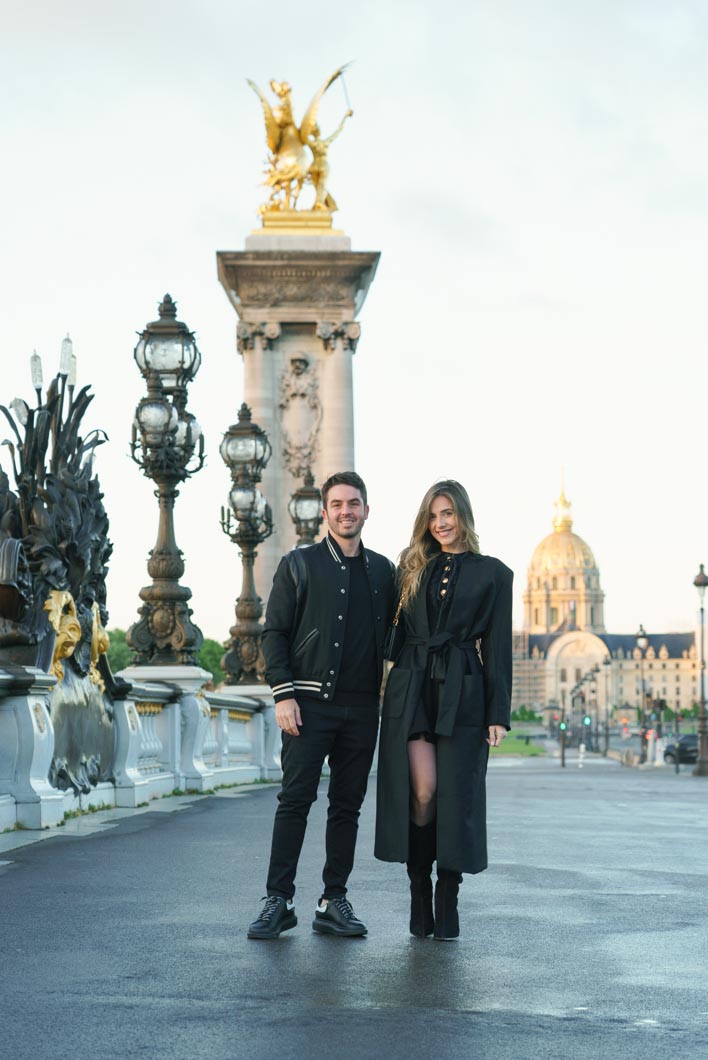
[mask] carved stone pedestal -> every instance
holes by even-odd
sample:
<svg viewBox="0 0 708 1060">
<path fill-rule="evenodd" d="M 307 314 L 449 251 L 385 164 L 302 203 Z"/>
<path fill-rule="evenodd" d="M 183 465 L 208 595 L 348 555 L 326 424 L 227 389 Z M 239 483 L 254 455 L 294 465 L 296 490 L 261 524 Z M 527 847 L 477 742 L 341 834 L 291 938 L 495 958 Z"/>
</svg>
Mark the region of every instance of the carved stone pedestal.
<svg viewBox="0 0 708 1060">
<path fill-rule="evenodd" d="M 237 313 L 237 347 L 245 362 L 243 399 L 251 409 L 255 421 L 267 431 L 274 453 L 263 476 L 262 490 L 273 510 L 274 534 L 257 550 L 256 585 L 266 599 L 279 558 L 296 545 L 296 535 L 287 508 L 292 493 L 300 486 L 309 467 L 318 486 L 333 472 L 354 469 L 352 359 L 361 333 L 356 319 L 374 276 L 380 256 L 378 252 L 353 252 L 348 238 L 340 234 L 302 233 L 266 229 L 247 238 L 245 251 L 217 253 L 219 279 Z"/>
<path fill-rule="evenodd" d="M 15 802 L 15 823 L 29 829 L 42 829 L 63 820 L 64 808 L 64 794 L 49 784 L 48 775 L 54 752 L 54 732 L 47 707 L 49 693 L 56 682 L 56 678 L 32 667 L 14 667 L 8 670 L 0 670 L 0 796 L 10 796 Z"/>
</svg>

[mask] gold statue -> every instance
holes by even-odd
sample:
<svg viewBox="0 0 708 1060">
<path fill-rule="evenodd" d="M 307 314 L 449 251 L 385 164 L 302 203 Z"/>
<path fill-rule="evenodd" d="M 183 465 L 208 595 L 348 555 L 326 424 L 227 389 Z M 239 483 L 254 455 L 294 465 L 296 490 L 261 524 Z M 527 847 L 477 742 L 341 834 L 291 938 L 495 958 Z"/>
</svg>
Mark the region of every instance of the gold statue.
<svg viewBox="0 0 708 1060">
<path fill-rule="evenodd" d="M 307 179 L 315 188 L 315 210 L 332 212 L 338 208 L 326 186 L 329 173 L 327 154 L 331 144 L 341 132 L 347 118 L 352 116 L 353 111 L 348 109 L 338 128 L 328 137 L 322 138 L 317 121 L 317 114 L 322 96 L 335 81 L 342 76 L 346 66 L 341 66 L 329 77 L 315 95 L 306 112 L 299 128 L 295 123 L 292 110 L 291 87 L 288 83 L 271 80 L 270 86 L 280 103 L 273 108 L 255 83 L 248 79 L 248 84 L 260 98 L 265 118 L 266 134 L 270 155 L 265 184 L 272 189 L 270 197 L 260 208 L 259 212 L 264 215 L 276 211 L 295 211 L 302 187 Z"/>
<path fill-rule="evenodd" d="M 329 173 L 329 165 L 327 157 L 329 147 L 341 132 L 347 118 L 353 116 L 353 112 L 350 108 L 345 114 L 338 128 L 327 138 L 321 138 L 318 123 L 314 124 L 308 143 L 313 155 L 313 161 L 308 172 L 308 179 L 314 184 L 316 196 L 314 206 L 314 210 L 327 210 L 332 213 L 339 208 L 327 188 L 327 184 Z"/>
<path fill-rule="evenodd" d="M 93 619 L 92 624 L 92 636 L 90 648 L 90 666 L 88 675 L 92 683 L 96 685 L 101 691 L 105 691 L 105 683 L 98 669 L 98 662 L 100 655 L 107 652 L 110 641 L 109 635 L 101 622 L 99 605 L 95 601 L 92 606 Z"/>
<path fill-rule="evenodd" d="M 50 672 L 56 676 L 60 683 L 64 677 L 64 669 L 61 660 L 72 655 L 81 638 L 81 627 L 78 620 L 76 606 L 72 595 L 69 591 L 52 590 L 44 605 L 44 609 L 48 614 L 49 621 L 55 633 L 55 644 Z"/>
</svg>

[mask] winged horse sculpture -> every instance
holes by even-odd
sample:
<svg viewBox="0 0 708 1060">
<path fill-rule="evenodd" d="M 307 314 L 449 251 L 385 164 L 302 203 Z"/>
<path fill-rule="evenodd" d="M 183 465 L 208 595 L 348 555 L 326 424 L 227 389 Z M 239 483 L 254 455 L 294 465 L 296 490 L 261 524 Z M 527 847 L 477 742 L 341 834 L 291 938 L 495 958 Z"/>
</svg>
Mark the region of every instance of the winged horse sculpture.
<svg viewBox="0 0 708 1060">
<path fill-rule="evenodd" d="M 348 110 L 339 126 L 330 137 L 322 139 L 317 121 L 318 108 L 323 95 L 336 80 L 341 77 L 348 64 L 337 69 L 324 83 L 314 96 L 298 129 L 293 116 L 291 94 L 291 87 L 288 82 L 270 81 L 270 86 L 279 101 L 273 108 L 253 80 L 247 82 L 260 99 L 265 117 L 267 143 L 270 152 L 265 184 L 272 189 L 269 200 L 260 207 L 260 212 L 295 209 L 303 185 L 308 178 L 314 186 L 316 194 L 315 209 L 336 210 L 336 204 L 327 190 L 326 185 L 329 169 L 326 158 L 329 145 L 339 135 L 347 118 L 353 114 Z"/>
</svg>

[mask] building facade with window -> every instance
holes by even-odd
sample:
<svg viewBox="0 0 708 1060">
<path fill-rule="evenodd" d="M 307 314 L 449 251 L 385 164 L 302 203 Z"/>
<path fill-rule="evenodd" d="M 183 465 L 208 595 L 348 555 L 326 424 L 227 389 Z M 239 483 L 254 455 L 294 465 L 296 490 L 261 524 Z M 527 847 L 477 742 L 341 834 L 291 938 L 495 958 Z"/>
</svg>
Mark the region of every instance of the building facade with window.
<svg viewBox="0 0 708 1060">
<path fill-rule="evenodd" d="M 607 633 L 604 622 L 604 593 L 601 588 L 599 568 L 589 545 L 573 531 L 572 508 L 563 491 L 556 502 L 552 532 L 541 541 L 532 554 L 524 597 L 524 627 L 514 634 L 514 678 L 512 708 L 526 707 L 550 715 L 564 708 L 567 714 L 588 713 L 604 722 L 605 712 L 630 711 L 633 721 L 642 703 L 642 679 L 646 704 L 661 699 L 675 712 L 689 711 L 699 700 L 699 669 L 695 633 L 647 633 L 648 645 L 643 654 L 637 646 L 634 634 Z M 572 690 L 582 681 L 582 689 L 572 696 Z"/>
</svg>

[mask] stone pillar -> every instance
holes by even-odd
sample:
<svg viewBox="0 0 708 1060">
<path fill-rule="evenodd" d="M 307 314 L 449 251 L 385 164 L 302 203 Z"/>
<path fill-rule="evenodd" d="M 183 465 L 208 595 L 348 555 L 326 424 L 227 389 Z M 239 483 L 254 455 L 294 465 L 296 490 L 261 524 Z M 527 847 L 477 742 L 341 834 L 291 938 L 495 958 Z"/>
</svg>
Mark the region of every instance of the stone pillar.
<svg viewBox="0 0 708 1060">
<path fill-rule="evenodd" d="M 17 824 L 30 829 L 42 829 L 63 820 L 64 794 L 50 785 L 48 775 L 54 752 L 54 733 L 48 707 L 49 694 L 56 683 L 55 677 L 32 667 L 12 667 L 0 670 L 0 796 L 8 795 L 15 799 Z"/>
<path fill-rule="evenodd" d="M 250 406 L 254 420 L 267 431 L 274 451 L 263 478 L 262 489 L 273 511 L 274 534 L 259 547 L 255 571 L 257 592 L 266 601 L 279 558 L 296 544 L 296 535 L 287 508 L 292 493 L 301 485 L 308 466 L 319 485 L 331 472 L 355 469 L 353 414 L 352 361 L 361 330 L 357 318 L 378 265 L 379 252 L 353 252 L 348 237 L 336 234 L 270 234 L 264 231 L 248 237 L 245 251 L 217 252 L 218 276 L 237 314 L 237 348 L 244 362 L 243 400 Z M 234 401 L 234 415 L 240 401 Z"/>
<path fill-rule="evenodd" d="M 352 360 L 361 331 L 358 322 L 341 323 L 322 321 L 317 324 L 317 335 L 322 340 L 325 353 L 322 363 L 322 403 L 327 412 L 322 431 L 322 479 L 337 471 L 354 468 L 353 378 Z"/>
</svg>

